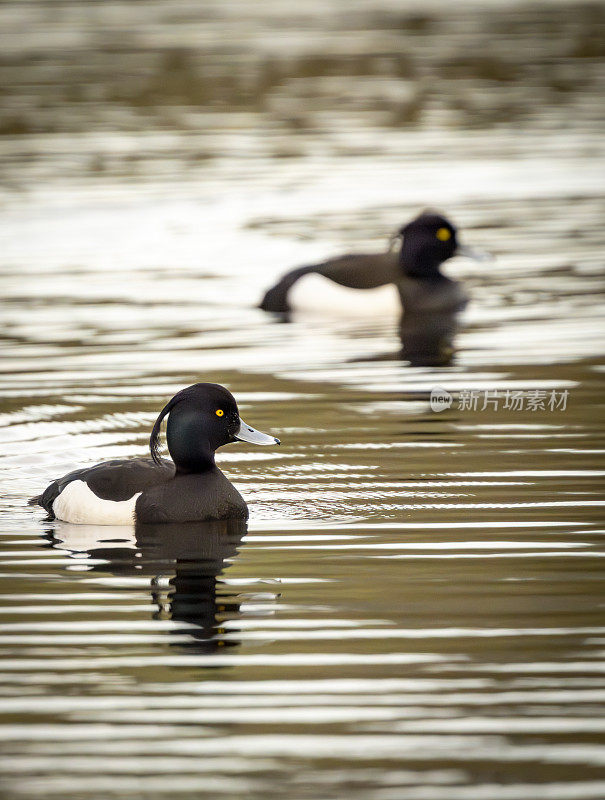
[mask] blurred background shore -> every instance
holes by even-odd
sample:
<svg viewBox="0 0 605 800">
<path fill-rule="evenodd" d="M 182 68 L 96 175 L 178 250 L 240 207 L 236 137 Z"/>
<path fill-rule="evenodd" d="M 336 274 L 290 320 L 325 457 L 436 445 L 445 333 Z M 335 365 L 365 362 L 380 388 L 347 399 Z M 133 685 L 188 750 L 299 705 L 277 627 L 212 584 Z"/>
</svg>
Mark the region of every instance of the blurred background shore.
<svg viewBox="0 0 605 800">
<path fill-rule="evenodd" d="M 442 3 L 381 2 L 312 2 L 294 10 L 286 0 L 271 0 L 261 6 L 250 2 L 74 2 L 4 2 L 0 7 L 1 34 L 0 83 L 2 90 L 2 154 L 7 162 L 9 186 L 25 188 L 30 181 L 87 176 L 149 177 L 149 171 L 173 180 L 200 177 L 210 161 L 233 154 L 284 159 L 345 156 L 372 157 L 377 151 L 393 149 L 397 134 L 426 133 L 429 149 L 438 132 L 443 132 L 442 148 L 456 131 L 494 131 L 492 153 L 499 154 L 499 131 L 519 133 L 514 154 L 547 146 L 555 133 L 561 149 L 574 146 L 586 155 L 601 127 L 605 8 L 600 2 L 465 2 L 444 7 Z M 370 135 L 378 129 L 389 135 L 383 144 Z"/>
</svg>

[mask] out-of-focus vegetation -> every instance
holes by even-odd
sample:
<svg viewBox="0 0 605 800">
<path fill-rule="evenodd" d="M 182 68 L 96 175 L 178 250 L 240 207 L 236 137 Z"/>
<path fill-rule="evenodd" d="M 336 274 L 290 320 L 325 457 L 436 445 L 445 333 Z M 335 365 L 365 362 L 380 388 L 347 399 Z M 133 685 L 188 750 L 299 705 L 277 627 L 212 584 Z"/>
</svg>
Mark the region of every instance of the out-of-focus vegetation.
<svg viewBox="0 0 605 800">
<path fill-rule="evenodd" d="M 1 135 L 158 127 L 165 129 L 197 128 L 201 124 L 199 112 L 262 112 L 264 120 L 295 130 L 328 125 L 335 115 L 354 115 L 384 126 L 414 126 L 430 123 L 474 128 L 538 118 L 550 125 L 565 125 L 570 116 L 592 122 L 599 119 L 605 45 L 605 6 L 601 3 L 544 3 L 521 6 L 482 5 L 473 13 L 454 4 L 428 7 L 426 11 L 379 9 L 371 3 L 355 6 L 331 1 L 319 17 L 313 4 L 287 13 L 278 1 L 274 9 L 247 5 L 145 2 L 89 3 L 80 1 L 55 3 L 4 3 L 0 9 L 0 77 Z"/>
</svg>

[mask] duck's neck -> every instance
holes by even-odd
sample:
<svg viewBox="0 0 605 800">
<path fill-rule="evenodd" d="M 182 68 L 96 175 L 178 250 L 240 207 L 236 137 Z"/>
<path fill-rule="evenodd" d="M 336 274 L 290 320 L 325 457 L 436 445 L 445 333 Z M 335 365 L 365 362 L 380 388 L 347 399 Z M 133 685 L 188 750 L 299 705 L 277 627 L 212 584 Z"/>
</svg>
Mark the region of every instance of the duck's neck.
<svg viewBox="0 0 605 800">
<path fill-rule="evenodd" d="M 179 459 L 178 461 L 173 458 L 177 475 L 204 474 L 216 469 L 216 465 L 213 457 L 206 460 L 195 459 L 194 460 L 190 458 L 186 460 Z"/>
<path fill-rule="evenodd" d="M 406 256 L 400 258 L 400 264 L 404 274 L 408 277 L 429 283 L 437 283 L 446 280 L 445 276 L 440 271 L 442 261 L 432 261 L 425 258 L 416 257 L 406 254 Z"/>
<path fill-rule="evenodd" d="M 169 451 L 175 465 L 177 474 L 198 474 L 207 472 L 215 468 L 215 455 L 208 442 L 198 440 L 194 442 L 187 438 L 173 437 L 168 440 Z"/>
</svg>

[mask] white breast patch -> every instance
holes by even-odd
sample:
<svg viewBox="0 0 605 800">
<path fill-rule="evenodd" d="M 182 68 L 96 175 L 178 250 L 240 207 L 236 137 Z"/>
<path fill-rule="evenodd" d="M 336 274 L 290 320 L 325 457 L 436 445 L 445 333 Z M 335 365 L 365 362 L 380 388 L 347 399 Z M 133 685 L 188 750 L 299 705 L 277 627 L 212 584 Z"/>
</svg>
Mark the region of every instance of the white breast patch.
<svg viewBox="0 0 605 800">
<path fill-rule="evenodd" d="M 141 491 L 125 501 L 113 501 L 102 499 L 95 494 L 84 481 L 74 480 L 67 485 L 53 503 L 53 512 L 57 518 L 66 522 L 81 524 L 106 525 L 134 525 L 134 513 L 136 501 L 141 494 Z"/>
<path fill-rule="evenodd" d="M 358 289 L 342 286 L 318 273 L 310 273 L 300 278 L 291 288 L 288 293 L 288 303 L 292 309 L 331 315 L 361 316 L 396 315 L 401 314 L 401 304 L 397 290 L 393 283 L 371 289 Z"/>
</svg>

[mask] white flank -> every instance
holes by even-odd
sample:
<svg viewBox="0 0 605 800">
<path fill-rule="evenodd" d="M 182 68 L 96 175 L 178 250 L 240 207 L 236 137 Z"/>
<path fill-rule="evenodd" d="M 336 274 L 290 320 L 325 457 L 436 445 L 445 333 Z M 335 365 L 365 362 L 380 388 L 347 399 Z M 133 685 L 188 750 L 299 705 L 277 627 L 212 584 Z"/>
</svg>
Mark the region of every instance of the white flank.
<svg viewBox="0 0 605 800">
<path fill-rule="evenodd" d="M 76 480 L 69 483 L 56 499 L 53 504 L 53 511 L 56 517 L 63 521 L 78 524 L 109 525 L 132 525 L 134 521 L 134 513 L 136 501 L 141 492 L 124 501 L 112 501 L 103 499 L 94 494 L 85 482 L 80 480 Z"/>
<path fill-rule="evenodd" d="M 302 277 L 293 285 L 288 294 L 288 301 L 291 308 L 307 312 L 319 312 L 323 314 L 354 316 L 400 315 L 401 305 L 397 289 L 392 283 L 372 289 L 356 289 L 342 286 L 319 274 L 312 273 Z"/>
</svg>

